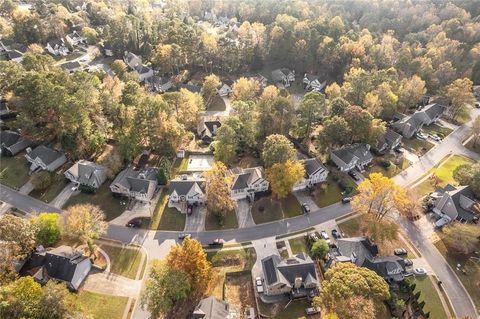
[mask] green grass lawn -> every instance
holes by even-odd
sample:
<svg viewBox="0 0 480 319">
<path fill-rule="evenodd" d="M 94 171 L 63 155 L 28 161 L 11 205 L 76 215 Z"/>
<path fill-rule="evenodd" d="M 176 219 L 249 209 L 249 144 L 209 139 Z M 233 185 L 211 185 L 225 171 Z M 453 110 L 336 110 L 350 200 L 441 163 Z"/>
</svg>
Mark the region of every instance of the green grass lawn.
<svg viewBox="0 0 480 319">
<path fill-rule="evenodd" d="M 183 231 L 185 227 L 186 215 L 179 212 L 176 208 L 172 208 L 168 207 L 168 197 L 167 190 L 163 188 L 162 194 L 159 200 L 155 209 L 150 227 L 150 229 L 155 230 L 162 230 Z"/>
<path fill-rule="evenodd" d="M 235 211 L 234 210 L 229 212 L 228 212 L 224 218 L 223 217 L 223 222 L 221 226 L 218 219 L 213 213 L 207 211 L 207 215 L 205 221 L 205 230 L 212 230 L 231 229 L 238 228 L 238 224 Z"/>
<path fill-rule="evenodd" d="M 25 157 L 23 152 L 13 157 L 0 156 L 0 182 L 5 185 L 14 188 L 19 188 L 25 184 L 29 179 L 28 171 L 29 172 L 28 162 Z"/>
<path fill-rule="evenodd" d="M 416 287 L 414 293 L 420 291 L 420 295 L 419 302 L 424 301 L 425 303 L 424 312 L 426 313 L 430 312 L 430 318 L 441 319 L 448 319 L 444 309 L 439 296 L 432 282 L 428 276 L 421 277 L 415 278 Z"/>
<path fill-rule="evenodd" d="M 347 220 L 340 223 L 338 223 L 338 226 L 342 232 L 343 232 L 349 237 L 353 237 L 359 235 L 360 223 L 360 218 L 351 218 Z"/>
<path fill-rule="evenodd" d="M 317 185 L 313 193 L 313 198 L 318 207 L 325 207 L 331 205 L 340 201 L 344 196 L 340 193 L 342 193 L 342 189 L 340 188 L 339 183 L 335 181 L 333 175 L 329 173 L 326 183 L 322 183 Z M 347 178 L 345 180 L 354 190 L 357 186 L 351 179 Z"/>
<path fill-rule="evenodd" d="M 431 169 L 427 174 L 429 175 L 434 174 L 437 176 L 440 182 L 438 185 L 442 187 L 450 183 L 455 185 L 457 184 L 453 177 L 453 172 L 458 166 L 466 164 L 471 164 L 475 162 L 469 158 L 462 156 L 458 155 L 454 155 L 446 161 L 440 161 L 441 165 L 439 167 Z M 425 195 L 435 190 L 432 179 L 427 178 L 427 179 L 415 187 L 416 191 L 421 195 Z"/>
<path fill-rule="evenodd" d="M 51 202 L 65 187 L 68 183 L 63 174 L 63 173 L 58 174 L 54 172 L 53 177 L 53 181 L 51 185 L 47 189 L 43 190 L 33 190 L 29 195 L 33 197 L 43 201 L 47 203 Z"/>
<path fill-rule="evenodd" d="M 100 244 L 99 247 L 105 251 L 108 255 L 110 259 L 111 263 L 111 272 L 132 279 L 136 279 L 136 275 L 139 268 L 144 266 L 141 265 L 141 261 L 143 253 L 140 249 L 134 248 L 124 248 L 116 246 L 105 244 Z"/>
<path fill-rule="evenodd" d="M 282 249 L 284 250 L 279 251 L 279 253 L 282 259 L 287 259 L 289 256 L 288 251 L 286 249 Z"/>
<path fill-rule="evenodd" d="M 86 291 L 82 291 L 73 297 L 76 299 L 76 304 L 79 304 L 84 311 L 85 312 L 91 315 L 93 319 L 102 319 L 106 318 L 117 319 L 121 319 L 128 301 L 128 297 L 124 297 L 101 294 Z"/>
<path fill-rule="evenodd" d="M 222 249 L 217 251 L 213 251 L 207 252 L 207 259 L 211 262 L 214 267 L 219 267 L 235 263 L 236 264 L 242 263 L 244 266 L 244 270 L 251 270 L 256 260 L 256 253 L 254 248 L 243 248 L 245 249 L 226 250 Z"/>
<path fill-rule="evenodd" d="M 412 139 L 403 138 L 402 141 L 403 147 L 408 150 L 418 155 L 422 155 L 429 151 L 434 145 L 434 144 L 429 142 L 426 140 L 421 140 L 414 137 L 410 138 Z"/>
<path fill-rule="evenodd" d="M 267 197 L 263 197 L 255 201 L 252 207 L 252 215 L 254 220 L 256 224 L 259 224 L 277 220 L 287 218 L 294 217 L 302 214 L 302 210 L 300 204 L 293 194 L 289 194 L 286 198 L 278 200 L 272 198 L 271 196 Z"/>
<path fill-rule="evenodd" d="M 436 124 L 432 124 L 428 126 L 424 126 L 422 129 L 425 133 L 432 134 L 436 134 L 440 136 L 441 137 L 445 137 L 449 135 L 453 130 L 447 127 L 441 126 Z"/>
<path fill-rule="evenodd" d="M 258 301 L 259 307 L 261 313 L 271 318 L 280 319 L 301 319 L 306 318 L 305 308 L 311 307 L 310 303 L 306 300 L 299 300 L 291 302 L 285 309 L 286 304 L 285 302 L 281 303 L 265 304 L 259 298 Z M 315 315 L 307 317 L 310 319 L 319 319 L 321 315 Z"/>
<path fill-rule="evenodd" d="M 292 252 L 294 255 L 304 252 L 308 253 L 308 249 L 306 241 L 303 235 L 302 237 L 298 237 L 290 239 L 289 238 L 289 242 Z"/>
<path fill-rule="evenodd" d="M 183 172 L 187 171 L 189 157 L 187 156 L 182 159 L 178 158 L 177 158 L 172 166 L 171 178 L 172 177 L 173 178 L 177 175 L 182 173 Z"/>
<path fill-rule="evenodd" d="M 209 111 L 225 111 L 226 109 L 226 105 L 224 101 L 220 96 L 217 95 L 212 98 L 211 103 L 207 106 L 206 110 Z"/>
<path fill-rule="evenodd" d="M 112 220 L 122 214 L 126 208 L 128 200 L 114 197 L 109 187 L 110 183 L 108 180 L 93 194 L 81 193 L 70 198 L 63 207 L 64 209 L 77 204 L 91 204 L 99 206 L 102 209 L 106 216 L 106 220 L 108 221 Z"/>
</svg>

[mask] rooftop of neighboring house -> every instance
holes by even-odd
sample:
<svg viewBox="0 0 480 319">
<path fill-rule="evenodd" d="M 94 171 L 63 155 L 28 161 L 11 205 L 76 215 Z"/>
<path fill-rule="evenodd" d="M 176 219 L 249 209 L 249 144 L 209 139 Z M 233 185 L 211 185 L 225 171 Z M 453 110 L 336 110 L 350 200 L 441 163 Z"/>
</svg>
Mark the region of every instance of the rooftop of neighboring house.
<svg viewBox="0 0 480 319">
<path fill-rule="evenodd" d="M 349 145 L 333 151 L 331 152 L 339 158 L 346 164 L 350 163 L 355 157 L 361 162 L 369 161 L 373 159 L 373 156 L 370 151 L 370 145 L 362 143 L 357 144 Z"/>
<path fill-rule="evenodd" d="M 195 175 L 183 175 L 177 177 L 170 181 L 170 195 L 174 192 L 179 196 L 184 196 L 188 194 L 192 190 L 200 194 L 204 193 L 205 184 L 205 178 Z"/>
<path fill-rule="evenodd" d="M 94 180 L 95 180 L 99 183 L 104 181 L 106 176 L 106 168 L 102 166 L 92 162 L 85 160 L 80 160 L 67 170 L 69 173 L 78 178 L 78 182 L 83 185 L 92 185 Z"/>
<path fill-rule="evenodd" d="M 388 130 L 382 135 L 378 138 L 377 148 L 381 148 L 386 144 L 390 147 L 393 143 L 402 138 L 402 135 L 390 129 L 386 129 Z"/>
<path fill-rule="evenodd" d="M 63 40 L 63 39 L 59 38 L 61 39 L 53 39 L 48 41 L 47 43 L 53 48 L 56 46 L 65 46 L 65 44 Z"/>
<path fill-rule="evenodd" d="M 179 89 L 185 89 L 191 92 L 195 93 L 199 93 L 201 92 L 201 88 L 199 86 L 192 84 L 190 84 L 180 83 L 178 86 Z"/>
<path fill-rule="evenodd" d="M 11 60 L 22 57 L 23 55 L 23 53 L 17 50 L 9 50 L 11 51 L 7 51 L 7 56 L 9 60 Z"/>
<path fill-rule="evenodd" d="M 296 279 L 297 278 L 301 277 L 303 283 L 318 283 L 317 274 L 313 260 L 305 253 L 303 252 L 299 254 L 287 259 L 282 260 L 280 256 L 275 254 L 262 259 L 262 266 L 265 282 L 269 286 L 280 283 L 293 287 Z"/>
<path fill-rule="evenodd" d="M 307 178 L 311 176 L 320 170 L 328 170 L 318 158 L 311 158 L 303 160 L 303 162 L 305 170 L 306 179 Z"/>
<path fill-rule="evenodd" d="M 33 161 L 37 158 L 39 158 L 46 166 L 63 156 L 65 154 L 61 152 L 53 149 L 44 145 L 39 145 L 34 149 L 29 152 L 27 150 L 27 154 Z"/>
<path fill-rule="evenodd" d="M 473 211 L 473 208 L 476 202 L 474 194 L 472 190 L 471 186 L 460 186 L 456 187 L 448 183 L 444 188 L 439 188 L 431 195 L 436 199 L 435 206 L 438 210 L 442 211 L 450 205 L 454 205 L 457 213 L 460 218 L 466 221 L 470 222 L 474 219 L 475 215 Z"/>
<path fill-rule="evenodd" d="M 276 69 L 271 72 L 272 74 L 272 79 L 276 82 L 278 82 L 283 81 L 283 80 L 286 76 L 287 78 L 289 74 L 293 74 L 289 69 L 285 68 L 280 68 L 282 69 Z"/>
<path fill-rule="evenodd" d="M 221 122 L 218 120 L 209 120 L 201 119 L 200 123 L 199 124 L 199 131 L 200 131 L 202 135 L 206 135 L 211 137 L 215 135 L 216 130 L 220 127 L 221 127 Z"/>
<path fill-rule="evenodd" d="M 445 111 L 446 107 L 440 104 L 436 103 L 432 103 L 427 105 L 420 110 L 420 112 L 424 112 L 431 120 L 441 115 Z"/>
<path fill-rule="evenodd" d="M 312 82 L 319 79 L 319 76 L 307 73 L 305 73 L 304 78 L 308 80 L 310 82 Z"/>
<path fill-rule="evenodd" d="M 151 183 L 157 182 L 158 168 L 148 168 L 137 170 L 136 171 L 133 167 L 129 167 L 119 173 L 112 183 L 112 185 L 120 185 L 133 192 L 142 193 L 147 193 L 149 189 Z"/>
<path fill-rule="evenodd" d="M 144 74 L 148 73 L 153 70 L 149 67 L 144 65 L 139 65 L 134 69 L 140 74 Z"/>
<path fill-rule="evenodd" d="M 230 311 L 230 307 L 228 303 L 222 300 L 216 298 L 212 296 L 200 300 L 192 315 L 192 319 L 224 319 L 229 318 Z"/>
<path fill-rule="evenodd" d="M 80 68 L 81 66 L 81 64 L 77 61 L 71 61 L 64 63 L 60 65 L 61 68 L 68 71 L 73 71 Z"/>
<path fill-rule="evenodd" d="M 233 190 L 239 190 L 244 189 L 259 179 L 263 177 L 263 167 L 245 168 L 247 169 L 237 167 L 229 171 L 229 174 L 235 176 L 231 188 Z"/>
<path fill-rule="evenodd" d="M 32 144 L 33 143 L 29 140 L 24 138 L 18 133 L 14 131 L 7 130 L 3 131 L 0 131 L 0 145 L 2 145 L 10 150 L 12 154 L 15 154 L 24 149 Z"/>
<path fill-rule="evenodd" d="M 170 78 L 168 77 L 163 77 L 154 75 L 150 78 L 146 80 L 147 82 L 152 84 L 155 85 L 162 85 L 171 82 Z"/>
</svg>

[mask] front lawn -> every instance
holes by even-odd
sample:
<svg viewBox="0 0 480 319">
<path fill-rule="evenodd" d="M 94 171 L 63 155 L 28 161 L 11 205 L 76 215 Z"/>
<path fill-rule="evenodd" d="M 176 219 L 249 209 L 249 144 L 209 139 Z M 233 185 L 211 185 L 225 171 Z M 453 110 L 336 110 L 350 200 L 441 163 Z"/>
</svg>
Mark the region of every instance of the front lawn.
<svg viewBox="0 0 480 319">
<path fill-rule="evenodd" d="M 91 204 L 99 206 L 102 209 L 106 216 L 106 220 L 109 221 L 119 216 L 123 213 L 126 208 L 128 200 L 114 197 L 109 187 L 110 181 L 107 180 L 95 193 L 89 194 L 81 192 L 81 193 L 71 197 L 69 199 L 66 203 L 63 208 L 65 209 L 71 206 L 79 204 Z"/>
<path fill-rule="evenodd" d="M 93 319 L 102 319 L 106 318 L 117 319 L 122 319 L 125 308 L 128 302 L 128 297 L 115 296 L 96 293 L 91 292 L 82 290 L 77 295 L 73 295 L 76 300 L 76 304 L 80 305 L 83 311 L 91 315 Z"/>
<path fill-rule="evenodd" d="M 313 192 L 313 198 L 315 202 L 318 207 L 325 207 L 336 203 L 340 201 L 345 196 L 341 194 L 343 190 L 340 186 L 339 181 L 335 181 L 335 178 L 332 173 L 328 175 L 326 183 L 321 183 L 316 186 Z M 343 181 L 349 188 L 354 189 L 358 186 L 349 178 L 344 177 Z"/>
<path fill-rule="evenodd" d="M 241 248 L 232 250 L 221 249 L 217 251 L 211 251 L 207 252 L 207 259 L 211 262 L 214 267 L 221 267 L 234 264 L 241 266 L 241 270 L 251 270 L 256 260 L 256 253 L 254 248 Z"/>
<path fill-rule="evenodd" d="M 422 127 L 422 131 L 429 134 L 435 134 L 443 138 L 444 137 L 448 136 L 453 130 L 447 127 L 442 126 L 435 124 L 430 124 L 432 125 Z"/>
<path fill-rule="evenodd" d="M 454 155 L 446 161 L 441 161 L 442 164 L 437 168 L 433 168 L 426 174 L 430 175 L 435 174 L 438 181 L 438 185 L 442 187 L 446 186 L 448 184 L 452 184 L 457 185 L 457 184 L 453 177 L 453 172 L 458 166 L 466 164 L 471 164 L 475 162 L 471 159 L 463 156 L 458 155 Z M 418 194 L 425 195 L 435 190 L 434 181 L 433 179 L 429 177 L 421 183 L 415 187 L 418 193 Z"/>
<path fill-rule="evenodd" d="M 286 198 L 278 200 L 274 199 L 270 196 L 266 197 L 262 197 L 254 202 L 252 209 L 252 216 L 256 224 L 260 224 L 282 219 L 298 216 L 302 214 L 302 210 L 300 204 L 293 194 L 289 194 Z"/>
<path fill-rule="evenodd" d="M 65 187 L 68 183 L 63 173 L 55 173 L 53 174 L 52 175 L 53 181 L 51 185 L 47 188 L 44 190 L 33 190 L 33 191 L 28 194 L 33 197 L 43 201 L 47 203 L 51 202 Z"/>
<path fill-rule="evenodd" d="M 168 199 L 167 188 L 163 189 L 163 190 L 154 212 L 150 227 L 150 229 L 155 230 L 162 230 L 183 231 L 185 227 L 186 215 L 182 213 L 175 208 L 168 207 Z"/>
<path fill-rule="evenodd" d="M 414 293 L 420 292 L 420 298 L 417 300 L 420 302 L 424 301 L 425 303 L 423 310 L 426 314 L 430 312 L 430 318 L 441 319 L 448 319 L 444 309 L 440 298 L 429 276 L 415 278 L 414 282 L 416 285 Z"/>
<path fill-rule="evenodd" d="M 15 189 L 15 188 L 19 188 L 25 184 L 29 179 L 29 169 L 28 162 L 25 157 L 23 152 L 14 157 L 0 156 L 0 182 L 5 185 Z"/>
<path fill-rule="evenodd" d="M 208 230 L 212 230 L 231 229 L 238 228 L 238 224 L 235 211 L 234 210 L 229 212 L 225 215 L 225 216 L 222 221 L 222 224 L 219 223 L 219 219 L 212 213 L 208 211 L 206 216 L 205 223 L 205 230 L 210 231 Z"/>
<path fill-rule="evenodd" d="M 210 103 L 207 107 L 206 110 L 209 111 L 225 111 L 226 109 L 226 105 L 224 101 L 220 96 L 217 95 L 213 97 Z"/>
<path fill-rule="evenodd" d="M 402 141 L 403 147 L 411 152 L 416 154 L 420 156 L 424 154 L 430 150 L 432 148 L 433 148 L 434 144 L 426 140 L 423 140 L 413 137 L 409 139 L 403 137 Z"/>
<path fill-rule="evenodd" d="M 143 253 L 140 249 L 132 247 L 130 248 L 124 248 L 117 246 L 102 243 L 98 246 L 105 251 L 109 257 L 111 262 L 111 272 L 115 274 L 120 275 L 132 279 L 137 279 L 136 276 L 139 268 L 145 266 L 141 262 Z"/>
<path fill-rule="evenodd" d="M 308 254 L 309 251 L 308 250 L 307 244 L 305 239 L 304 236 L 300 236 L 295 238 L 289 239 L 289 243 L 293 254 L 295 255 L 301 253 L 301 252 L 305 252 Z"/>
</svg>

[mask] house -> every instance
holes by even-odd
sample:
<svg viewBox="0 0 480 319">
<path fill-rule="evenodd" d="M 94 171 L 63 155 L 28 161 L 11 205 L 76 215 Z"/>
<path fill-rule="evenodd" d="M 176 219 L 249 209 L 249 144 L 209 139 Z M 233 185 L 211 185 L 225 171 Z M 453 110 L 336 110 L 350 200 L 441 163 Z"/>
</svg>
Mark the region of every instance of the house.
<svg viewBox="0 0 480 319">
<path fill-rule="evenodd" d="M 45 48 L 48 52 L 54 56 L 67 56 L 70 52 L 64 40 L 62 39 L 55 39 L 57 40 L 52 40 L 48 42 Z"/>
<path fill-rule="evenodd" d="M 103 45 L 103 52 L 106 57 L 113 57 L 114 53 L 113 52 L 113 48 L 110 43 L 106 42 Z"/>
<path fill-rule="evenodd" d="M 65 71 L 70 74 L 76 72 L 74 71 L 80 70 L 82 66 L 81 65 L 78 61 L 70 61 L 60 65 L 61 68 Z"/>
<path fill-rule="evenodd" d="M 315 295 L 319 287 L 319 279 L 313 260 L 306 253 L 302 253 L 287 259 L 282 260 L 280 256 L 276 254 L 261 259 L 265 288 L 264 294 L 268 296 L 289 294 L 292 299 Z"/>
<path fill-rule="evenodd" d="M 360 171 L 363 171 L 368 164 L 374 159 L 370 151 L 370 145 L 368 144 L 359 143 L 343 147 L 339 149 L 332 151 L 330 155 L 331 159 L 342 172 L 346 172 L 351 170 L 355 168 Z"/>
<path fill-rule="evenodd" d="M 85 38 L 82 36 L 76 31 L 74 31 L 74 32 L 65 36 L 65 39 L 68 44 L 73 47 L 73 46 L 86 45 L 87 43 L 86 38 Z"/>
<path fill-rule="evenodd" d="M 224 83 L 220 89 L 218 89 L 218 95 L 222 97 L 228 96 L 232 91 L 231 87 L 228 85 Z"/>
<path fill-rule="evenodd" d="M 50 172 L 54 172 L 56 170 L 61 166 L 67 162 L 65 154 L 49 147 L 43 145 L 39 145 L 33 150 L 29 147 L 27 148 L 25 156 L 28 162 L 31 163 L 30 172 L 33 172 L 37 170 L 45 170 Z"/>
<path fill-rule="evenodd" d="M 143 65 L 138 65 L 134 70 L 134 72 L 138 74 L 139 80 L 140 82 L 144 82 L 148 80 L 153 77 L 154 73 L 153 74 L 153 69 L 147 66 Z"/>
<path fill-rule="evenodd" d="M 193 93 L 199 93 L 201 92 L 201 88 L 198 86 L 194 84 L 186 83 L 188 84 L 181 83 L 178 85 L 178 89 L 185 89 Z"/>
<path fill-rule="evenodd" d="M 197 126 L 197 133 L 200 138 L 207 144 L 211 143 L 216 134 L 218 128 L 221 127 L 221 122 L 217 120 L 206 120 L 205 118 L 201 118 L 201 119 Z"/>
<path fill-rule="evenodd" d="M 191 318 L 194 319 L 228 319 L 241 318 L 238 314 L 237 310 L 232 307 L 226 302 L 211 296 L 201 300 L 195 308 Z"/>
<path fill-rule="evenodd" d="M 326 181 L 329 172 L 328 170 L 319 159 L 315 158 L 310 158 L 302 161 L 305 169 L 305 174 L 303 179 L 294 185 L 293 189 L 294 191 L 312 187 L 317 184 Z"/>
<path fill-rule="evenodd" d="M 173 85 L 172 81 L 167 77 L 161 77 L 155 75 L 146 80 L 147 87 L 148 86 L 149 87 L 151 91 L 162 93 L 163 93 L 171 89 Z"/>
<path fill-rule="evenodd" d="M 437 215 L 443 219 L 443 224 L 456 220 L 462 222 L 472 222 L 478 220 L 478 218 L 474 212 L 475 198 L 471 188 L 471 186 L 460 186 L 456 187 L 449 184 L 443 188 L 439 188 L 429 196 L 433 204 L 432 211 Z M 442 226 L 439 223 L 438 226 Z"/>
<path fill-rule="evenodd" d="M 27 273 L 33 276 L 33 278 L 42 284 L 46 284 L 51 279 L 53 279 L 65 283 L 69 289 L 77 291 L 88 275 L 92 267 L 92 263 L 88 257 L 83 255 L 82 251 L 74 249 L 73 247 L 63 245 L 47 251 L 40 249 L 33 253 L 29 260 L 26 262 L 21 271 L 23 273 Z"/>
<path fill-rule="evenodd" d="M 7 100 L 3 99 L 0 96 L 0 119 L 8 119 L 16 117 L 17 113 L 14 111 L 10 110 L 10 109 L 8 106 Z"/>
<path fill-rule="evenodd" d="M 256 193 L 263 192 L 267 191 L 269 187 L 269 182 L 265 179 L 262 167 L 255 167 L 253 168 L 235 168 L 230 170 L 228 174 L 233 177 L 231 187 L 231 198 L 237 200 L 247 198 L 253 200 Z"/>
<path fill-rule="evenodd" d="M 375 272 L 386 280 L 389 284 L 393 284 L 401 282 L 404 280 L 406 272 L 406 267 L 403 258 L 396 256 L 378 256 L 378 249 L 377 245 L 373 243 L 366 237 L 354 237 L 350 238 L 342 238 L 337 240 L 336 248 L 332 248 L 330 254 L 332 259 L 332 263 L 350 262 L 358 266 L 367 268 Z"/>
<path fill-rule="evenodd" d="M 318 76 L 307 73 L 306 72 L 302 81 L 306 90 L 318 91 L 319 93 L 326 85 L 326 81 L 320 82 L 319 78 Z"/>
<path fill-rule="evenodd" d="M 0 155 L 10 156 L 14 156 L 28 147 L 32 145 L 31 141 L 22 137 L 19 133 L 8 130 L 0 131 Z"/>
<path fill-rule="evenodd" d="M 436 103 L 431 103 L 422 108 L 411 115 L 406 115 L 398 113 L 394 114 L 394 120 L 396 120 L 392 125 L 393 129 L 407 138 L 412 138 L 415 134 L 419 132 L 424 125 L 430 125 L 437 121 L 445 111 L 446 107 L 440 104 Z"/>
<path fill-rule="evenodd" d="M 123 59 L 126 64 L 130 69 L 135 70 L 136 70 L 136 68 L 142 65 L 142 58 L 134 53 L 125 51 Z"/>
<path fill-rule="evenodd" d="M 11 44 L 14 43 L 10 40 L 4 39 L 0 39 L 0 55 L 4 55 L 5 54 L 9 51 L 11 50 Z"/>
<path fill-rule="evenodd" d="M 377 141 L 377 146 L 376 144 L 375 150 L 380 154 L 384 154 L 391 150 L 396 148 L 400 146 L 402 139 L 402 135 L 401 135 L 394 131 L 390 129 L 387 129 L 386 133 L 380 136 Z"/>
<path fill-rule="evenodd" d="M 206 200 L 205 189 L 205 179 L 199 176 L 195 175 L 190 176 L 186 175 L 181 175 L 183 176 L 177 177 L 170 181 L 170 192 L 168 206 L 173 207 L 179 203 L 183 205 L 204 204 Z"/>
<path fill-rule="evenodd" d="M 111 191 L 115 194 L 143 202 L 149 202 L 155 193 L 158 183 L 158 168 L 148 168 L 136 170 L 130 166 L 119 173 L 110 186 Z"/>
<path fill-rule="evenodd" d="M 275 84 L 276 83 L 282 83 L 285 87 L 289 87 L 291 82 L 295 82 L 295 71 L 290 71 L 289 69 L 285 68 L 280 68 L 282 69 L 277 69 L 272 71 L 272 78 Z"/>
<path fill-rule="evenodd" d="M 89 191 L 98 189 L 105 181 L 107 179 L 106 168 L 102 166 L 89 161 L 81 160 L 77 162 L 64 173 L 65 177 L 77 185 L 79 185 L 81 189 L 83 188 Z"/>
<path fill-rule="evenodd" d="M 19 63 L 21 63 L 23 60 L 23 53 L 17 50 L 10 50 L 6 52 L 6 56 L 8 60 L 13 61 Z"/>
</svg>

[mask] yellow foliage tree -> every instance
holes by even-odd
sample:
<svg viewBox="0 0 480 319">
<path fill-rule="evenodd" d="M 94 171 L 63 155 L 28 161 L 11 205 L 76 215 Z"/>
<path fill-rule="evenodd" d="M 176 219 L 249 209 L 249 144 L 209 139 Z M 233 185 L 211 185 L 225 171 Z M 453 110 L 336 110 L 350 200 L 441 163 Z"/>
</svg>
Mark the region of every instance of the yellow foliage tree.
<svg viewBox="0 0 480 319">
<path fill-rule="evenodd" d="M 221 221 L 226 213 L 233 210 L 235 207 L 235 201 L 230 198 L 230 183 L 232 182 L 231 178 L 227 177 L 227 167 L 221 162 L 215 162 L 211 170 L 205 173 L 207 179 L 206 184 L 207 206 L 208 210 L 217 216 Z"/>
<path fill-rule="evenodd" d="M 257 95 L 260 90 L 260 83 L 254 78 L 250 78 L 240 77 L 234 84 L 232 90 L 233 96 L 235 100 L 246 101 L 250 101 L 254 99 Z"/>
<path fill-rule="evenodd" d="M 276 194 L 278 198 L 285 198 L 292 190 L 293 186 L 303 178 L 305 174 L 305 170 L 303 164 L 298 161 L 289 160 L 284 163 L 277 163 L 267 169 L 266 175 L 271 187 L 272 192 Z"/>
</svg>

